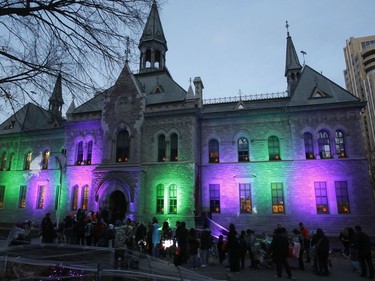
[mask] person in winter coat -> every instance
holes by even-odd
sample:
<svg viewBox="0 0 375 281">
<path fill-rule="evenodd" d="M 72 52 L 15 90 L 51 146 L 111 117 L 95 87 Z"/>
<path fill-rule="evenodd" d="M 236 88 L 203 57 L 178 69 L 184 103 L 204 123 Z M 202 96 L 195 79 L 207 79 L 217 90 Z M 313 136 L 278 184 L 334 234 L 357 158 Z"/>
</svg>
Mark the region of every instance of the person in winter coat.
<svg viewBox="0 0 375 281">
<path fill-rule="evenodd" d="M 301 233 L 298 229 L 294 229 L 293 232 L 293 247 L 298 251 L 296 254 L 296 255 L 298 259 L 299 269 L 304 270 L 304 263 L 303 259 L 304 247 L 304 238 Z M 295 246 L 299 245 L 298 246 L 298 247 Z"/>
<path fill-rule="evenodd" d="M 217 247 L 219 259 L 219 263 L 222 264 L 225 259 L 225 255 L 226 253 L 224 247 L 224 239 L 223 235 L 220 235 L 218 240 Z"/>
<path fill-rule="evenodd" d="M 317 275 L 322 275 L 329 276 L 328 265 L 329 247 L 329 241 L 327 237 L 325 235 L 322 229 L 318 228 L 316 232 L 316 243 L 315 245 L 316 249 L 316 253 L 318 264 L 318 270 Z"/>
<path fill-rule="evenodd" d="M 204 229 L 201 235 L 200 243 L 201 255 L 201 266 L 204 267 L 208 265 L 209 249 L 211 248 L 212 242 L 212 238 L 210 229 L 209 229 L 207 224 L 204 224 Z"/>
<path fill-rule="evenodd" d="M 198 268 L 199 264 L 198 263 L 198 250 L 200 246 L 199 242 L 196 236 L 196 230 L 193 228 L 192 227 L 189 231 L 188 240 L 187 238 L 189 256 L 191 264 L 191 267 L 195 269 Z"/>
<path fill-rule="evenodd" d="M 55 231 L 54 226 L 51 219 L 51 214 L 49 213 L 47 213 L 43 219 L 41 224 L 42 238 L 42 243 L 53 243 L 54 241 L 55 235 Z"/>
<path fill-rule="evenodd" d="M 374 279 L 374 267 L 372 261 L 371 245 L 369 236 L 363 232 L 361 226 L 357 225 L 355 227 L 356 235 L 355 233 L 354 243 L 354 247 L 358 249 L 358 261 L 360 262 L 361 268 L 361 275 L 359 276 L 366 277 L 368 271 L 369 275 L 369 279 Z"/>
<path fill-rule="evenodd" d="M 282 270 L 284 266 L 284 268 L 288 276 L 288 278 L 293 279 L 291 270 L 287 260 L 288 256 L 289 247 L 289 243 L 286 229 L 282 227 L 277 227 L 279 228 L 275 229 L 274 234 L 269 250 L 272 255 L 273 259 L 276 264 L 276 270 L 277 276 L 278 278 L 282 278 Z"/>
<path fill-rule="evenodd" d="M 227 249 L 229 256 L 229 263 L 230 271 L 233 272 L 239 272 L 240 270 L 240 252 L 241 252 L 239 240 L 237 236 L 237 232 L 235 228 L 234 224 L 231 223 L 229 226 L 229 232 L 227 236 Z"/>
</svg>

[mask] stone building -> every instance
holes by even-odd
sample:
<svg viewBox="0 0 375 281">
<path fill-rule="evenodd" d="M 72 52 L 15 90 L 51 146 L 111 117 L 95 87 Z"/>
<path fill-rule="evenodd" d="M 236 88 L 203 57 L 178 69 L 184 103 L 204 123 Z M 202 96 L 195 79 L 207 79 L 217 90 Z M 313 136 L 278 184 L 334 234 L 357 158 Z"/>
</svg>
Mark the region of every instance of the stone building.
<svg viewBox="0 0 375 281">
<path fill-rule="evenodd" d="M 322 227 L 328 234 L 336 235 L 341 228 L 359 223 L 368 230 L 375 217 L 375 209 L 369 181 L 367 161 L 360 126 L 360 112 L 366 104 L 309 66 L 301 66 L 288 31 L 285 75 L 288 86 L 287 92 L 283 93 L 207 102 L 203 98 L 203 81 L 197 76 L 187 91 L 174 81 L 166 66 L 167 44 L 155 2 L 139 42 L 140 56 L 139 73 L 132 73 L 126 61 L 115 85 L 79 106 L 70 105 L 66 118 L 62 117 L 61 107 L 64 102 L 60 76 L 51 97 L 49 110 L 28 104 L 0 125 L 0 221 L 7 222 L 28 219 L 40 220 L 46 212 L 51 212 L 55 221 L 59 221 L 68 213 L 79 209 L 96 211 L 107 207 L 112 222 L 117 218 L 130 217 L 134 220 L 148 222 L 155 216 L 161 221 L 168 220 L 173 227 L 177 220 L 186 222 L 188 227 L 199 226 L 204 218 L 210 218 L 211 228 L 215 234 L 232 222 L 240 229 L 254 228 L 258 231 L 272 231 L 278 222 L 290 229 L 295 228 L 301 220 L 311 229 Z"/>
</svg>

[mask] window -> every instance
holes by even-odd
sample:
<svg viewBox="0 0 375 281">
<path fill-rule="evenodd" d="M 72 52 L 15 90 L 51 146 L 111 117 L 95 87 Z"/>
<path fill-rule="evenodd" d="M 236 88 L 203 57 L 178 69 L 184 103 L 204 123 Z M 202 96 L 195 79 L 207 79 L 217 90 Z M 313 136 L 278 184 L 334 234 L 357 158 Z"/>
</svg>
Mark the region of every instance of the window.
<svg viewBox="0 0 375 281">
<path fill-rule="evenodd" d="M 89 188 L 87 185 L 83 187 L 82 194 L 82 204 L 81 209 L 85 211 L 88 209 L 88 200 Z"/>
<path fill-rule="evenodd" d="M 78 194 L 79 189 L 77 185 L 73 187 L 72 200 L 72 204 L 71 209 L 73 210 L 77 210 L 78 208 L 78 198 L 79 192 Z"/>
<path fill-rule="evenodd" d="M 285 213 L 284 201 L 283 190 L 283 184 L 281 183 L 271 183 L 271 187 L 272 203 L 272 209 L 273 213 Z"/>
<path fill-rule="evenodd" d="M 335 151 L 339 158 L 346 158 L 346 152 L 345 148 L 344 135 L 342 131 L 338 130 L 335 133 Z"/>
<path fill-rule="evenodd" d="M 341 214 L 349 214 L 350 212 L 349 198 L 348 193 L 347 182 L 345 181 L 336 181 L 335 184 L 335 188 L 337 204 L 338 213 Z"/>
<path fill-rule="evenodd" d="M 25 208 L 26 206 L 26 186 L 20 186 L 19 201 L 19 205 L 18 203 L 19 208 Z"/>
<path fill-rule="evenodd" d="M 239 184 L 240 205 L 240 213 L 252 213 L 251 191 L 251 185 L 248 183 L 244 184 Z"/>
<path fill-rule="evenodd" d="M 14 154 L 13 151 L 10 155 L 9 159 L 8 170 L 11 170 L 12 166 L 11 168 L 14 158 Z"/>
<path fill-rule="evenodd" d="M 249 160 L 249 144 L 247 139 L 243 137 L 240 137 L 238 141 L 238 161 L 241 162 L 248 162 Z"/>
<path fill-rule="evenodd" d="M 220 213 L 220 185 L 218 184 L 210 184 L 209 187 L 210 205 L 210 211 L 213 213 Z"/>
<path fill-rule="evenodd" d="M 77 146 L 77 156 L 76 165 L 80 165 L 83 164 L 83 143 L 84 142 L 80 141 Z"/>
<path fill-rule="evenodd" d="M 51 151 L 47 150 L 45 152 L 44 150 L 42 164 L 42 169 L 48 169 L 48 164 L 50 156 L 50 152 Z"/>
<path fill-rule="evenodd" d="M 329 135 L 327 131 L 322 130 L 318 132 L 318 140 L 319 154 L 321 159 L 326 159 L 331 158 L 331 153 L 330 144 Z"/>
<path fill-rule="evenodd" d="M 219 161 L 219 144 L 218 140 L 215 139 L 211 139 L 209 142 L 209 163 L 218 163 Z"/>
<path fill-rule="evenodd" d="M 280 160 L 280 154 L 279 139 L 275 136 L 270 136 L 268 139 L 269 161 L 270 160 Z"/>
<path fill-rule="evenodd" d="M 164 186 L 161 184 L 160 183 L 157 187 L 156 204 L 156 213 L 161 214 L 165 213 L 164 212 Z"/>
<path fill-rule="evenodd" d="M 163 135 L 159 135 L 158 140 L 158 162 L 164 162 L 166 159 L 166 148 L 165 135 L 161 134 Z"/>
<path fill-rule="evenodd" d="M 3 172 L 6 168 L 6 164 L 7 156 L 6 158 L 6 154 L 5 150 L 2 154 L 1 159 L 1 169 Z"/>
<path fill-rule="evenodd" d="M 41 185 L 42 186 L 38 186 L 38 190 L 37 203 L 37 209 L 43 209 L 45 200 L 45 186 Z"/>
<path fill-rule="evenodd" d="M 30 168 L 32 157 L 32 153 L 30 150 L 26 155 L 25 159 L 25 163 L 24 170 L 30 170 Z"/>
<path fill-rule="evenodd" d="M 328 197 L 327 193 L 326 182 L 315 182 L 314 184 L 315 190 L 315 194 L 316 204 L 317 214 L 327 214 L 329 213 L 328 202 Z"/>
<path fill-rule="evenodd" d="M 170 161 L 178 161 L 178 137 L 176 133 L 173 133 L 171 136 L 170 140 L 171 144 L 170 157 Z"/>
<path fill-rule="evenodd" d="M 172 214 L 176 214 L 177 212 L 177 186 L 174 184 L 172 184 L 169 188 L 169 213 Z"/>
<path fill-rule="evenodd" d="M 5 186 L 0 186 L 0 208 L 3 208 L 4 206 L 5 190 Z"/>
<path fill-rule="evenodd" d="M 86 163 L 87 165 L 91 165 L 92 161 L 92 152 L 93 146 L 93 142 L 92 140 L 88 142 L 87 147 L 87 154 Z"/>
<path fill-rule="evenodd" d="M 304 133 L 304 137 L 305 153 L 306 159 L 315 159 L 314 151 L 313 138 L 312 134 L 307 132 Z"/>
<path fill-rule="evenodd" d="M 124 130 L 118 133 L 117 140 L 117 147 L 116 158 L 116 162 L 128 162 L 129 156 L 129 150 L 130 152 L 129 146 L 130 142 L 129 138 L 129 134 L 128 131 Z"/>
</svg>

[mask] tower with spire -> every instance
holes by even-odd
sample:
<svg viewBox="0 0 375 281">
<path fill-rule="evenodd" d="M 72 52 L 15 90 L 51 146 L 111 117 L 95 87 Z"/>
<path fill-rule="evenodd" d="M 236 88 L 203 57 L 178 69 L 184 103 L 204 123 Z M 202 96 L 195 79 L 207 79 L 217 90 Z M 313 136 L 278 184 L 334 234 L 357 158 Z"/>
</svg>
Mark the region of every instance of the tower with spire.
<svg viewBox="0 0 375 281">
<path fill-rule="evenodd" d="M 50 111 L 52 115 L 53 121 L 58 120 L 62 118 L 62 106 L 64 103 L 62 95 L 62 76 L 60 72 L 59 74 L 56 81 L 54 89 L 50 98 L 49 99 L 49 111 Z"/>
<path fill-rule="evenodd" d="M 158 11 L 156 1 L 154 0 L 152 6 L 150 13 L 148 18 L 138 47 L 141 53 L 140 58 L 140 73 L 148 72 L 157 70 L 161 70 L 165 69 L 165 64 L 167 48 L 167 42 L 165 38 Z"/>
<path fill-rule="evenodd" d="M 289 33 L 289 26 L 288 21 L 286 21 L 287 35 L 286 59 L 285 72 L 285 76 L 287 79 L 287 88 L 288 94 L 289 96 L 293 96 L 295 90 L 298 84 L 300 76 L 301 76 L 302 67 L 299 61 L 293 42 L 291 37 Z"/>
</svg>

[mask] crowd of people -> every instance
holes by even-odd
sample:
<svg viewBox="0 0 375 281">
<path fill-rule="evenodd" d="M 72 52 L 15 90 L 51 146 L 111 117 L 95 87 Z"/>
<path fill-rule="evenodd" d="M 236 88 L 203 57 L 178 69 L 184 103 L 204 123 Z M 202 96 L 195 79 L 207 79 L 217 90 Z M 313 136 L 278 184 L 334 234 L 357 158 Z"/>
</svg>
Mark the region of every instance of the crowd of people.
<svg viewBox="0 0 375 281">
<path fill-rule="evenodd" d="M 271 238 L 265 242 L 257 237 L 254 230 L 249 229 L 237 232 L 234 223 L 229 225 L 229 230 L 218 237 L 213 236 L 207 223 L 201 229 L 187 228 L 185 222 L 177 220 L 174 231 L 166 220 L 159 226 L 158 220 L 154 217 L 151 222 L 147 223 L 133 221 L 129 218 L 122 220 L 118 219 L 112 224 L 108 223 L 108 216 L 105 209 L 95 213 L 78 210 L 75 216 L 69 213 L 58 226 L 54 227 L 49 214 L 46 215 L 41 224 L 42 243 L 53 243 L 56 239 L 60 242 L 92 246 L 107 247 L 115 247 L 115 259 L 121 259 L 125 256 L 121 251 L 125 249 L 132 251 L 139 251 L 157 258 L 166 258 L 173 259 L 175 265 L 179 266 L 185 264 L 192 268 L 205 267 L 212 263 L 217 262 L 226 266 L 229 271 L 238 272 L 245 269 L 245 261 L 248 253 L 250 264 L 249 269 L 255 270 L 264 265 L 263 260 L 267 258 L 270 262 L 269 266 L 275 265 L 276 271 L 276 277 L 281 278 L 284 270 L 288 278 L 294 278 L 287 258 L 294 257 L 298 262 L 298 270 L 305 270 L 305 263 L 312 263 L 312 268 L 317 275 L 329 276 L 330 258 L 330 241 L 321 228 L 311 232 L 301 223 L 289 233 L 282 225 L 277 225 Z M 361 276 L 365 276 L 374 279 L 374 269 L 372 261 L 371 244 L 369 236 L 362 231 L 361 227 L 358 225 L 353 228 L 349 227 L 340 232 L 339 238 L 343 246 L 343 256 L 351 260 L 353 269 L 359 271 Z"/>
</svg>

